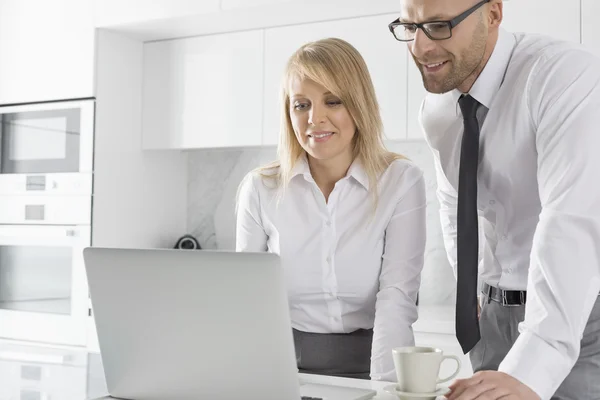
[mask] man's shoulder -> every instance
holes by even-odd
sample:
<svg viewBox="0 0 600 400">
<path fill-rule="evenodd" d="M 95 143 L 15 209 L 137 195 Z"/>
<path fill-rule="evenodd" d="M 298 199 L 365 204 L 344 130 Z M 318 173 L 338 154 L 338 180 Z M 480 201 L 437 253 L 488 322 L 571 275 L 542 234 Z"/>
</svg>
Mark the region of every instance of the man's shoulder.
<svg viewBox="0 0 600 400">
<path fill-rule="evenodd" d="M 570 65 L 576 67 L 577 63 L 600 65 L 600 59 L 581 44 L 551 37 L 547 35 L 528 33 L 514 33 L 516 41 L 515 49 L 511 58 L 510 67 L 513 74 L 521 74 L 531 75 L 535 74 L 539 71 L 546 69 L 550 70 L 557 63 L 568 60 Z"/>
</svg>

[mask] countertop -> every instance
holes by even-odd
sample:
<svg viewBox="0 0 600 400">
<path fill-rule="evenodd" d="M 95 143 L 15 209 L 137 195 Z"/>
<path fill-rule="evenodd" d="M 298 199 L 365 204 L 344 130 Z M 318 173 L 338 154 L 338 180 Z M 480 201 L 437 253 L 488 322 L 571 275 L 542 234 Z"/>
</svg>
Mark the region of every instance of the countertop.
<svg viewBox="0 0 600 400">
<path fill-rule="evenodd" d="M 417 321 L 413 325 L 413 329 L 415 332 L 428 333 L 440 333 L 444 334 L 455 335 L 455 305 L 423 305 L 419 307 L 419 316 Z"/>
</svg>

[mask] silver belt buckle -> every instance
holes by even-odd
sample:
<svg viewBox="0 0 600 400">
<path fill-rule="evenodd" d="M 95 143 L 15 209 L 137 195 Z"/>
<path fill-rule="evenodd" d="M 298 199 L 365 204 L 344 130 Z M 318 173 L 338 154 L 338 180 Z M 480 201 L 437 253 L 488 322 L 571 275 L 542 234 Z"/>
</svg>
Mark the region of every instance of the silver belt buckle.
<svg viewBox="0 0 600 400">
<path fill-rule="evenodd" d="M 506 307 L 512 305 L 509 305 L 507 300 L 506 293 L 504 290 L 500 289 L 501 290 L 502 298 L 502 306 Z"/>
</svg>

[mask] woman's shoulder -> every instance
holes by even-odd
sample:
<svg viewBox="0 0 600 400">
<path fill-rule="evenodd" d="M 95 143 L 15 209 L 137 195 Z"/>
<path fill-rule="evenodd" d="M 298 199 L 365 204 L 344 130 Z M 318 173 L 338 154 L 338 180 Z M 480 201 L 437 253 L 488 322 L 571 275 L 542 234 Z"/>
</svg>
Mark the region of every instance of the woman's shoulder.
<svg viewBox="0 0 600 400">
<path fill-rule="evenodd" d="M 409 180 L 413 182 L 422 178 L 423 176 L 423 170 L 415 162 L 404 156 L 391 152 L 389 157 L 391 160 L 384 174 L 384 178 L 386 177 L 391 180 Z"/>
<path fill-rule="evenodd" d="M 278 163 L 272 163 L 267 165 L 256 168 L 247 173 L 241 182 L 240 186 L 247 189 L 252 189 L 256 190 L 261 187 L 270 188 L 277 184 L 276 183 L 279 176 L 280 167 Z"/>
</svg>

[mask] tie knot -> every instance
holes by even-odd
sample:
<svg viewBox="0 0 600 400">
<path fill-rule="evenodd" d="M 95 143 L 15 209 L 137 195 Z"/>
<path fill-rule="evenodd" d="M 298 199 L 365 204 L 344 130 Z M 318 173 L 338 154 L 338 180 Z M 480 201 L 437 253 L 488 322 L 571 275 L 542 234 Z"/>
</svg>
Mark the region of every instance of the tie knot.
<svg viewBox="0 0 600 400">
<path fill-rule="evenodd" d="M 459 100 L 459 104 L 464 119 L 476 118 L 476 112 L 480 104 L 476 99 L 469 95 L 462 94 Z"/>
</svg>

